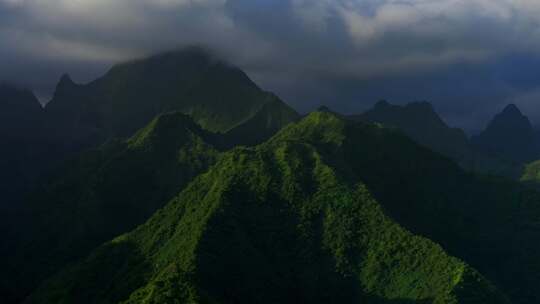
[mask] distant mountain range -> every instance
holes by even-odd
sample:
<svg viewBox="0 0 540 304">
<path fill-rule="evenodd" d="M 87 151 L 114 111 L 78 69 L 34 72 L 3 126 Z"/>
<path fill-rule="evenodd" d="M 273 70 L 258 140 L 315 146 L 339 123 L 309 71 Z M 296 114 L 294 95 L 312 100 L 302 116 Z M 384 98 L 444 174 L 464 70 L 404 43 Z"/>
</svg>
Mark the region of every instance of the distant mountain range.
<svg viewBox="0 0 540 304">
<path fill-rule="evenodd" d="M 332 114 L 317 112 L 284 129 L 265 143 L 255 148 L 236 148 L 212 158 L 216 163 L 169 199 L 146 223 L 105 243 L 75 265 L 69 266 L 43 284 L 27 299 L 26 303 L 119 303 L 166 302 L 173 299 L 183 302 L 222 303 L 326 302 L 331 301 L 379 303 L 409 302 L 472 303 L 526 303 L 539 297 L 535 290 L 539 246 L 533 241 L 538 235 L 536 220 L 540 217 L 539 195 L 535 192 L 510 182 L 478 178 L 463 171 L 451 161 L 416 144 L 399 132 L 376 125 L 350 122 Z M 95 194 L 106 194 L 102 200 L 88 201 L 83 205 L 90 206 L 104 202 L 113 210 L 111 221 L 131 212 L 129 192 L 111 182 L 104 181 L 118 191 L 116 196 L 96 187 Z M 164 142 L 152 123 L 127 143 L 151 152 L 155 144 Z M 163 191 L 151 186 L 154 179 L 141 178 L 150 182 L 148 186 L 135 181 L 125 182 L 159 195 Z M 164 119 L 175 125 L 186 118 L 178 115 L 167 115 Z M 192 156 L 216 155 L 201 150 Z M 134 197 L 140 197 L 139 189 L 134 191 Z"/>
<path fill-rule="evenodd" d="M 183 125 L 205 140 L 174 134 L 169 139 L 181 140 L 186 147 L 203 148 L 207 144 L 213 149 L 224 149 L 239 145 L 252 145 L 265 141 L 285 125 L 300 118 L 298 114 L 273 94 L 262 91 L 241 70 L 215 58 L 200 48 L 190 48 L 118 65 L 114 67 L 104 76 L 86 85 L 77 85 L 66 74 L 61 78 L 53 98 L 43 110 L 31 92 L 2 86 L 0 100 L 8 119 L 3 120 L 1 140 L 10 144 L 1 152 L 0 159 L 7 163 L 0 174 L 3 194 L 2 212 L 5 216 L 0 226 L 10 225 L 16 241 L 22 241 L 15 246 L 9 239 L 8 252 L 14 247 L 43 249 L 42 254 L 29 257 L 21 252 L 19 256 L 32 263 L 23 262 L 13 269 L 14 276 L 25 277 L 24 265 L 29 265 L 34 282 L 55 268 L 55 259 L 64 262 L 119 233 L 128 231 L 147 218 L 164 203 L 167 193 L 186 183 L 208 166 L 191 162 L 203 155 L 187 155 L 185 161 L 177 158 L 182 149 L 171 151 L 168 160 L 158 151 L 139 152 L 126 142 L 114 138 L 126 138 L 153 120 L 161 123 L 165 118 L 154 118 L 161 113 L 177 111 L 187 114 Z M 130 201 L 122 203 L 130 207 L 130 214 L 119 222 L 115 212 L 124 208 L 112 206 L 102 198 L 116 192 L 130 191 L 136 181 L 151 187 L 151 178 L 157 178 L 160 191 L 157 197 L 144 196 L 145 187 L 138 188 L 141 192 Z M 12 278 L 11 283 L 1 284 L 18 290 L 0 291 L 3 294 L 24 294 L 27 287 Z M 172 180 L 165 181 L 166 172 L 170 172 Z M 202 137 L 202 125 L 209 133 Z M 79 152 L 101 146 L 78 156 Z M 70 233 L 64 233 L 65 227 L 71 227 Z M 93 196 L 99 191 L 107 191 L 99 196 Z M 31 188 L 35 194 L 27 196 Z M 39 271 L 35 270 L 36 265 L 41 265 Z M 18 255 L 15 250 L 8 255 Z M 142 199 L 146 205 L 138 204 Z M 196 150 L 193 154 L 204 152 Z M 144 165 L 145 161 L 154 163 Z"/>
<path fill-rule="evenodd" d="M 376 122 L 399 128 L 406 134 L 419 143 L 424 145 L 455 160 L 459 163 L 468 166 L 472 163 L 474 154 L 465 132 L 460 129 L 454 128 L 450 128 L 437 114 L 430 103 L 424 102 L 415 102 L 402 106 L 392 105 L 385 101 L 380 101 L 371 109 L 359 115 L 353 115 L 349 117 L 356 121 Z"/>
<path fill-rule="evenodd" d="M 66 75 L 60 80 L 53 98 L 47 105 L 46 110 L 48 123 L 60 136 L 95 143 L 111 137 L 128 137 L 159 114 L 171 111 L 178 111 L 188 114 L 202 127 L 211 131 L 224 133 L 241 125 L 262 111 L 268 111 L 268 107 L 275 107 L 277 112 L 284 111 L 294 118 L 295 112 L 272 94 L 263 91 L 239 69 L 214 57 L 200 48 L 190 48 L 179 51 L 166 53 L 145 59 L 125 63 L 114 66 L 106 75 L 86 85 L 77 85 Z M 276 119 L 274 124 L 268 125 L 269 129 L 279 127 L 280 119 Z"/>
<path fill-rule="evenodd" d="M 105 76 L 85 85 L 76 84 L 66 75 L 61 78 L 51 103 L 42 109 L 31 92 L 6 86 L 0 88 L 0 106 L 3 114 L 1 139 L 9 144 L 0 156 L 6 167 L 1 178 L 17 206 L 3 217 L 1 229 L 5 232 L 0 247 L 0 301 L 4 303 L 474 303 L 540 303 L 540 193 L 529 185 L 538 181 L 538 163 L 526 164 L 539 158 L 533 127 L 514 105 L 507 107 L 479 136 L 469 140 L 462 130 L 449 127 L 426 101 L 397 106 L 382 101 L 361 115 L 339 115 L 326 107 L 302 117 L 273 94 L 260 89 L 240 70 L 198 48 L 188 48 L 114 66 Z M 496 175 L 520 178 L 525 184 Z"/>
<path fill-rule="evenodd" d="M 540 159 L 540 140 L 528 119 L 519 111 L 515 105 L 509 105 L 502 113 L 497 115 L 484 131 L 479 135 L 469 139 L 463 130 L 449 127 L 438 115 L 430 104 L 426 102 L 413 102 L 404 106 L 392 105 L 385 101 L 380 101 L 373 108 L 359 115 L 351 115 L 346 118 L 358 121 L 375 122 L 398 128 L 417 142 L 452 159 L 468 170 L 479 173 L 510 177 L 516 179 L 520 177 L 523 171 L 524 165 L 533 160 Z"/>
<path fill-rule="evenodd" d="M 472 142 L 480 149 L 487 153 L 501 156 L 507 159 L 525 163 L 535 160 L 540 158 L 540 141 L 528 118 L 521 113 L 517 106 L 510 104 L 503 111 L 495 116 L 484 131 L 477 136 L 472 138 Z"/>
<path fill-rule="evenodd" d="M 126 138 L 151 121 L 156 115 L 172 111 L 178 111 L 190 115 L 199 125 L 211 131 L 228 134 L 227 144 L 255 144 L 264 141 L 283 126 L 300 118 L 299 114 L 273 94 L 263 91 L 239 69 L 215 58 L 203 49 L 194 47 L 166 53 L 142 60 L 138 60 L 117 65 L 102 77 L 85 85 L 75 84 L 68 75 L 62 76 L 51 101 L 43 109 L 30 91 L 17 89 L 6 85 L 0 87 L 0 103 L 2 119 L 0 127 L 0 138 L 4 141 L 23 140 L 38 152 L 28 155 L 18 155 L 24 150 L 19 143 L 7 145 L 18 150 L 13 155 L 18 160 L 11 162 L 12 157 L 1 158 L 12 163 L 13 168 L 29 159 L 38 158 L 49 167 L 54 167 L 85 149 L 93 147 L 113 138 Z M 32 165 L 37 169 L 30 172 L 15 168 L 4 171 L 7 182 L 14 174 L 39 175 L 44 170 L 40 166 Z"/>
</svg>

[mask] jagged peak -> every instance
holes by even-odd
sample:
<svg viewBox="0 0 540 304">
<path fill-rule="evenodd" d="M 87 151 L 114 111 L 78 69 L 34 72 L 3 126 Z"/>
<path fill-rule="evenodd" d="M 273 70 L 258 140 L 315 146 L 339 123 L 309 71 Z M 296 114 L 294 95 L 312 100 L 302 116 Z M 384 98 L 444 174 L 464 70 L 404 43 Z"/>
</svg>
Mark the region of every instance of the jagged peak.
<svg viewBox="0 0 540 304">
<path fill-rule="evenodd" d="M 515 125 L 518 121 L 521 128 L 525 127 L 528 129 L 532 130 L 532 126 L 527 116 L 523 114 L 515 104 L 509 104 L 504 108 L 502 112 L 498 113 L 493 119 L 488 127 L 495 125 Z"/>
<path fill-rule="evenodd" d="M 55 95 L 56 96 L 60 93 L 70 89 L 77 86 L 75 82 L 72 79 L 69 74 L 66 73 L 62 75 L 56 87 L 54 96 Z"/>
<path fill-rule="evenodd" d="M 510 115 L 516 115 L 523 116 L 522 112 L 519 109 L 515 104 L 508 104 L 503 110 L 501 113 L 501 114 Z"/>
<path fill-rule="evenodd" d="M 58 86 L 63 86 L 67 85 L 71 86 L 75 85 L 75 83 L 72 79 L 70 75 L 66 73 L 64 73 L 61 77 L 59 81 Z"/>
</svg>

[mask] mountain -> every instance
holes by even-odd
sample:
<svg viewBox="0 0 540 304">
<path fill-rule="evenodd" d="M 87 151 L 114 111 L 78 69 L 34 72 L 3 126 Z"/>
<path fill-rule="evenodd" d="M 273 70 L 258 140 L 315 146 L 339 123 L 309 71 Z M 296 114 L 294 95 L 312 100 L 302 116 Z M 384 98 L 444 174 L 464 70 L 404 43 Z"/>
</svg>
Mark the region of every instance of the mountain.
<svg viewBox="0 0 540 304">
<path fill-rule="evenodd" d="M 41 166 L 42 154 L 44 151 L 40 137 L 41 126 L 43 115 L 43 109 L 31 91 L 4 84 L 0 84 L 0 140 L 2 143 L 2 148 L 0 151 L 0 193 L 2 193 L 0 200 L 0 207 L 4 214 L 4 208 L 10 208 L 17 203 L 19 194 L 27 189 L 27 185 L 37 178 L 34 168 Z"/>
<path fill-rule="evenodd" d="M 537 159 L 540 155 L 540 147 L 539 142 L 536 137 L 535 132 L 528 118 L 522 114 L 518 108 L 514 105 L 510 103 L 501 113 L 497 114 L 482 133 L 472 139 L 473 143 L 480 149 L 485 152 L 493 155 L 497 155 L 517 162 L 528 162 Z"/>
<path fill-rule="evenodd" d="M 11 283 L 1 284 L 10 288 L 9 293 L 17 297 L 25 294 L 39 282 L 60 267 L 74 261 L 99 244 L 119 234 L 127 232 L 146 220 L 167 201 L 186 186 L 194 177 L 207 170 L 216 160 L 219 154 L 213 145 L 217 135 L 204 130 L 188 116 L 180 113 L 158 115 L 149 125 L 127 140 L 109 142 L 99 148 L 86 152 L 70 163 L 49 182 L 31 195 L 14 228 L 12 238 L 16 243 L 3 242 L 0 252 L 6 265 L 1 269 L 12 269 L 1 276 Z"/>
<path fill-rule="evenodd" d="M 224 139 L 225 141 L 224 146 L 231 147 L 239 145 L 246 145 L 250 146 L 259 144 L 265 141 L 271 137 L 284 127 L 291 123 L 300 119 L 300 115 L 295 111 L 285 105 L 275 96 L 272 100 L 263 105 L 262 108 L 249 119 L 240 125 L 233 128 L 225 133 Z"/>
<path fill-rule="evenodd" d="M 43 111 L 43 128 L 54 148 L 45 154 L 46 161 L 62 160 L 86 147 L 94 147 L 68 162 L 44 184 L 30 194 L 18 212 L 8 214 L 13 223 L 0 227 L 4 233 L 0 248 L 0 303 L 57 303 L 267 303 L 338 302 L 383 303 L 540 303 L 540 262 L 540 194 L 530 187 L 501 178 L 472 174 L 484 160 L 459 130 L 449 128 L 426 102 L 400 107 L 380 103 L 362 116 L 344 117 L 324 108 L 303 118 L 272 94 L 261 90 L 241 71 L 199 49 L 191 48 L 117 65 L 104 76 L 86 85 L 75 84 L 67 74 L 60 79 L 54 98 Z M 528 176 L 535 176 L 533 165 Z M 473 170 L 462 170 L 471 164 Z"/>
<path fill-rule="evenodd" d="M 312 113 L 298 123 L 288 126 L 267 142 L 254 148 L 237 148 L 223 155 L 207 173 L 200 175 L 142 226 L 103 245 L 82 261 L 56 275 L 43 285 L 28 299 L 28 303 L 66 302 L 81 301 L 108 303 L 166 302 L 168 298 L 199 302 L 305 302 L 356 299 L 370 303 L 414 302 L 457 303 L 505 303 L 505 293 L 512 303 L 534 303 L 540 299 L 537 289 L 539 265 L 540 210 L 538 193 L 510 181 L 481 177 L 466 172 L 446 158 L 416 144 L 396 130 L 376 125 L 347 121 L 329 113 Z"/>
<path fill-rule="evenodd" d="M 40 155 L 24 156 L 20 145 L 12 144 L 14 155 L 21 155 L 20 163 L 28 166 L 35 159 L 47 166 L 30 166 L 44 179 L 36 191 L 32 185 L 23 189 L 14 187 L 12 173 L 6 173 L 6 189 L 14 189 L 13 196 L 23 201 L 13 212 L 15 216 L 5 213 L 0 221 L 9 235 L 0 245 L 6 275 L 2 276 L 1 302 L 7 302 L 7 297 L 16 299 L 24 295 L 43 279 L 59 267 L 76 259 L 99 244 L 142 223 L 172 195 L 213 163 L 220 151 L 238 145 L 253 145 L 265 141 L 286 125 L 299 119 L 299 115 L 275 95 L 262 90 L 250 80 L 244 72 L 198 48 L 187 48 L 117 65 L 102 77 L 88 84 L 76 84 L 67 74 L 62 76 L 56 88 L 54 96 L 44 109 L 40 106 L 41 123 L 27 122 L 43 144 L 33 141 L 29 146 Z M 19 95 L 31 97 L 31 93 L 22 90 Z M 28 108 L 22 108 L 21 113 L 32 114 Z M 130 136 L 144 125 L 148 125 L 136 135 Z M 11 158 L 5 157 L 6 162 L 12 162 Z M 5 113 L 20 113 L 10 110 Z"/>
<path fill-rule="evenodd" d="M 426 102 L 416 102 L 410 103 L 404 106 L 392 105 L 385 101 L 380 101 L 371 109 L 359 115 L 351 116 L 352 119 L 371 122 L 376 122 L 401 129 L 406 134 L 419 143 L 428 147 L 435 151 L 447 156 L 466 166 L 470 166 L 473 156 L 473 152 L 466 136 L 463 130 L 455 128 L 450 128 L 437 114 L 430 103 Z"/>
<path fill-rule="evenodd" d="M 463 130 L 449 127 L 440 117 L 436 112 L 431 104 L 427 102 L 416 102 L 410 103 L 404 106 L 392 105 L 385 101 L 380 101 L 371 109 L 359 115 L 351 115 L 346 118 L 358 121 L 363 121 L 381 123 L 388 126 L 397 128 L 410 137 L 418 143 L 444 155 L 458 163 L 464 168 L 471 171 L 486 174 L 509 177 L 514 179 L 519 177 L 522 171 L 521 164 L 478 150 L 469 140 Z"/>
<path fill-rule="evenodd" d="M 424 237 L 416 235 L 397 223 L 391 211 L 377 199 L 378 187 L 370 187 L 380 181 L 386 183 L 385 174 L 395 174 L 395 179 L 387 179 L 391 183 L 404 177 L 401 173 L 426 172 L 427 176 L 419 180 L 420 184 L 408 194 L 395 183 L 396 196 L 402 195 L 402 206 L 420 211 L 419 206 L 435 211 L 434 216 L 424 218 L 422 222 L 429 223 L 451 207 L 441 197 L 438 204 L 427 204 L 427 200 L 408 201 L 410 193 L 431 183 L 433 174 L 452 178 L 466 176 L 457 166 L 443 158 L 415 144 L 400 134 L 379 126 L 347 122 L 331 114 L 318 112 L 311 114 L 298 123 L 287 127 L 269 141 L 254 148 L 237 148 L 224 154 L 208 172 L 199 176 L 141 226 L 102 245 L 86 258 L 61 272 L 46 282 L 27 299 L 27 303 L 355 303 L 510 303 L 504 294 L 478 272 L 462 261 L 447 254 L 442 247 Z M 443 182 L 442 189 L 454 188 Z M 415 163 L 414 156 L 424 161 Z M 440 171 L 442 165 L 449 171 Z M 383 160 L 387 166 L 380 166 Z"/>
<path fill-rule="evenodd" d="M 3 234 L 5 240 L 10 238 L 6 233 L 11 223 L 11 219 L 16 218 L 16 211 L 21 202 L 21 194 L 29 190 L 29 186 L 37 177 L 36 168 L 41 168 L 40 157 L 41 150 L 38 144 L 40 126 L 43 110 L 36 97 L 28 90 L 5 84 L 0 84 L 0 140 L 2 144 L 0 151 L 0 230 Z M 5 294 L 3 288 L 4 284 L 0 280 L 0 294 Z M 0 301 L 4 298 L 0 295 Z"/>
<path fill-rule="evenodd" d="M 537 274 L 540 270 L 538 241 L 540 237 L 540 194 L 518 183 L 500 178 L 480 176 L 464 171 L 447 158 L 414 144 L 397 130 L 388 129 L 381 125 L 367 126 L 345 124 L 344 131 L 334 135 L 314 131 L 315 127 L 305 127 L 302 132 L 294 132 L 296 139 L 311 138 L 310 144 L 329 138 L 344 138 L 343 147 L 327 157 L 336 167 L 351 170 L 346 176 L 357 176 L 366 186 L 390 217 L 412 232 L 424 236 L 441 245 L 450 253 L 462 259 L 485 275 L 508 295 L 514 303 L 534 303 L 540 301 L 540 295 L 534 288 L 540 283 Z M 325 144 L 320 149 L 329 149 Z M 326 126 L 323 130 L 333 128 Z M 285 133 L 287 129 L 277 135 Z"/>
<path fill-rule="evenodd" d="M 217 58 L 201 48 L 191 47 L 117 65 L 102 77 L 84 85 L 77 84 L 66 74 L 61 77 L 51 101 L 43 109 L 33 94 L 29 91 L 0 84 L 0 138 L 6 144 L 0 160 L 3 169 L 1 180 L 4 193 L 9 193 L 9 201 L 21 198 L 32 186 L 21 189 L 23 184 L 34 185 L 30 181 L 46 175 L 85 149 L 94 148 L 112 138 L 126 138 L 149 123 L 156 115 L 173 111 L 179 111 L 189 115 L 200 125 L 208 130 L 229 134 L 223 145 L 259 143 L 269 138 L 282 127 L 299 118 L 298 114 L 273 94 L 262 90 L 241 70 Z"/>
<path fill-rule="evenodd" d="M 62 138 L 67 138 L 76 144 L 98 143 L 109 138 L 130 136 L 162 112 L 179 111 L 189 115 L 200 125 L 207 130 L 224 133 L 233 129 L 250 120 L 270 104 L 275 107 L 277 113 L 288 112 L 295 113 L 292 109 L 283 103 L 274 95 L 262 90 L 241 70 L 217 58 L 201 48 L 191 47 L 117 65 L 102 77 L 86 85 L 76 85 L 67 74 L 60 80 L 53 98 L 46 107 L 51 133 L 56 133 Z M 264 129 L 260 132 L 271 132 Z"/>
<path fill-rule="evenodd" d="M 40 122 L 43 109 L 38 100 L 31 91 L 6 84 L 0 84 L 0 137 L 4 138 L 8 137 L 21 139 L 30 137 L 36 130 L 36 123 Z"/>
</svg>

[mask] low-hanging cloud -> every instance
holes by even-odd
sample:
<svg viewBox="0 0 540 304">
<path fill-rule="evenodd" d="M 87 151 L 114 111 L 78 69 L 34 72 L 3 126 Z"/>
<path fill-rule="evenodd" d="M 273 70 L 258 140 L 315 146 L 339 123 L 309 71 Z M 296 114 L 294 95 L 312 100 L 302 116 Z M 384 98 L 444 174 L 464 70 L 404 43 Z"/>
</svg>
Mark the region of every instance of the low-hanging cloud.
<svg viewBox="0 0 540 304">
<path fill-rule="evenodd" d="M 376 94 L 408 98 L 416 93 L 416 99 L 440 99 L 438 107 L 451 117 L 465 107 L 483 118 L 494 111 L 485 109 L 489 105 L 499 107 L 508 100 L 521 100 L 518 95 L 529 96 L 538 89 L 534 84 L 526 88 L 517 88 L 503 76 L 494 78 L 490 66 L 499 67 L 499 63 L 514 57 L 536 57 L 535 53 L 540 50 L 540 2 L 531 0 L 207 0 L 0 0 L 0 79 L 29 86 L 45 97 L 50 94 L 59 75 L 67 71 L 82 82 L 102 74 L 111 63 L 187 45 L 200 44 L 208 46 L 243 68 L 265 87 L 276 90 L 296 105 L 306 109 L 333 98 L 337 107 L 343 110 L 359 110 L 369 105 Z M 477 90 L 470 88 L 464 92 L 471 95 L 470 102 L 446 100 L 450 98 L 467 98 L 460 95 L 438 96 L 437 91 L 444 91 L 450 82 L 471 80 L 494 89 L 487 94 L 484 89 Z M 455 73 L 456 66 L 473 70 L 478 74 Z M 434 80 L 433 87 L 422 89 L 425 83 Z M 409 93 L 402 83 L 411 86 Z M 504 73 L 518 72 L 509 68 Z M 441 75 L 446 73 L 450 76 L 445 80 Z"/>
</svg>

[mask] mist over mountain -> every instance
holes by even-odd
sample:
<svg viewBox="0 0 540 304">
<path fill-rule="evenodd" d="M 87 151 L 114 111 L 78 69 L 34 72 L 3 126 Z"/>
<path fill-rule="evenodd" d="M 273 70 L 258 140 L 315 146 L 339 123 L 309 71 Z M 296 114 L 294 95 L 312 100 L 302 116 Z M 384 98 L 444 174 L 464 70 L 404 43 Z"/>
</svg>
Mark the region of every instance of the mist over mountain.
<svg viewBox="0 0 540 304">
<path fill-rule="evenodd" d="M 379 304 L 540 304 L 540 41 L 540 2 L 531 0 L 405 0 L 292 0 L 270 1 L 230 0 L 0 0 L 0 259 L 0 304 L 205 304 L 348 303 Z"/>
<path fill-rule="evenodd" d="M 6 216 L 4 221 L 10 223 L 7 229 L 9 237 L 2 248 L 5 258 L 6 283 L 2 284 L 2 292 L 8 298 L 18 299 L 27 293 L 39 282 L 62 266 L 75 260 L 92 248 L 121 233 L 127 232 L 143 222 L 166 202 L 172 192 L 178 191 L 215 161 L 218 151 L 240 145 L 251 145 L 263 142 L 284 126 L 298 119 L 299 115 L 275 95 L 262 91 L 240 70 L 215 58 L 201 48 L 189 48 L 113 67 L 107 75 L 87 85 L 76 85 L 67 74 L 62 76 L 53 99 L 37 116 L 40 121 L 39 128 L 30 144 L 34 147 L 50 148 L 39 160 L 44 165 L 31 168 L 34 174 L 46 177 L 38 183 L 26 181 L 28 187 L 24 189 L 13 188 L 15 169 L 7 170 L 4 186 L 12 189 L 13 197 L 8 202 L 15 210 L 16 217 Z M 34 155 L 20 155 L 21 146 L 13 145 L 21 162 L 34 160 Z M 118 198 L 127 192 L 132 192 L 130 198 Z M 137 132 L 129 139 L 123 139 L 128 134 Z M 71 227 L 67 234 L 64 227 Z M 127 209 L 129 214 L 121 214 Z"/>
<path fill-rule="evenodd" d="M 67 73 L 61 77 L 52 100 L 43 108 L 30 91 L 6 86 L 0 89 L 0 107 L 5 110 L 2 135 L 9 144 L 3 151 L 5 187 L 11 191 L 13 211 L 1 214 L 5 237 L 0 244 L 0 302 L 5 303 L 296 303 L 301 302 L 390 303 L 538 303 L 540 196 L 536 161 L 539 157 L 536 134 L 527 117 L 512 104 L 496 117 L 478 137 L 469 139 L 463 130 L 448 126 L 429 102 L 415 102 L 402 106 L 382 101 L 358 115 L 340 114 L 328 106 L 302 116 L 275 94 L 262 90 L 242 70 L 197 46 L 117 64 L 101 77 L 86 84 L 76 84 Z"/>
<path fill-rule="evenodd" d="M 165 53 L 148 58 L 116 65 L 106 74 L 100 78 L 85 85 L 77 85 L 65 74 L 60 81 L 53 98 L 46 106 L 47 120 L 54 132 L 63 137 L 85 141 L 94 144 L 108 138 L 128 136 L 147 123 L 158 114 L 170 111 L 180 111 L 189 115 L 203 127 L 215 132 L 226 132 L 240 125 L 258 113 L 268 103 L 273 103 L 273 107 L 282 107 L 294 113 L 274 95 L 263 91 L 239 69 L 218 59 L 202 48 L 193 47 L 186 49 Z"/>
<path fill-rule="evenodd" d="M 30 91 L 1 86 L 0 91 L 3 110 L 1 136 L 11 141 L 6 147 L 17 149 L 2 159 L 10 168 L 4 171 L 6 175 L 5 180 L 9 181 L 10 176 L 24 174 L 38 177 L 56 167 L 66 160 L 76 156 L 82 150 L 93 147 L 113 138 L 126 138 L 148 123 L 157 115 L 171 111 L 180 111 L 190 115 L 197 123 L 211 131 L 225 133 L 230 131 L 228 141 L 240 144 L 254 144 L 264 141 L 283 126 L 299 117 L 297 113 L 273 94 L 263 91 L 239 69 L 217 58 L 201 47 L 191 47 L 185 49 L 163 53 L 158 55 L 113 66 L 105 75 L 87 84 L 75 84 L 68 74 L 63 75 L 58 83 L 52 100 L 43 109 Z M 17 166 L 28 166 L 28 172 L 21 173 Z M 6 189 L 11 190 L 10 182 L 6 182 Z M 21 160 L 12 160 L 21 155 Z M 28 165 L 29 160 L 36 161 Z"/>
</svg>

